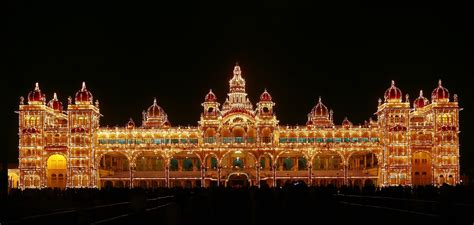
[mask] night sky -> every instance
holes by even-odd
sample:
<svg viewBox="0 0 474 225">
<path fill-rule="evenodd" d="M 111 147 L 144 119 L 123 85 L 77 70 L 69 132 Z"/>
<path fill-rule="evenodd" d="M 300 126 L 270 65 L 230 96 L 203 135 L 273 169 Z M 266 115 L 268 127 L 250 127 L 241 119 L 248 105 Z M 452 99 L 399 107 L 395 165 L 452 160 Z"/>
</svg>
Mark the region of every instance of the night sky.
<svg viewBox="0 0 474 225">
<path fill-rule="evenodd" d="M 167 113 L 172 125 L 196 126 L 202 109 L 201 102 L 211 87 L 221 103 L 225 99 L 234 64 L 238 61 L 242 68 L 250 100 L 254 106 L 265 87 L 276 102 L 276 113 L 281 125 L 304 125 L 307 119 L 307 114 L 316 103 L 319 95 L 328 107 L 334 110 L 334 119 L 338 125 L 346 115 L 354 124 L 362 123 L 376 112 L 377 102 L 394 79 L 404 95 L 408 93 L 412 102 L 422 88 L 428 97 L 440 78 L 451 94 L 458 93 L 461 108 L 461 154 L 462 172 L 473 174 L 474 160 L 472 136 L 472 84 L 465 76 L 472 75 L 473 49 L 473 20 L 471 6 L 458 1 L 447 1 L 437 5 L 388 6 L 375 2 L 370 3 L 328 4 L 299 1 L 267 1 L 263 3 L 247 3 L 239 1 L 202 4 L 182 2 L 145 4 L 132 1 L 124 3 L 113 2 L 107 3 L 95 2 L 89 5 L 63 2 L 57 3 L 11 1 L 8 8 L 8 23 L 6 47 L 7 59 L 5 67 L 8 78 L 1 78 L 5 93 L 2 111 L 7 119 L 1 134 L 8 140 L 2 151 L 9 162 L 17 162 L 18 124 L 17 110 L 20 95 L 25 97 L 38 81 L 49 102 L 55 91 L 64 103 L 80 89 L 82 81 L 86 81 L 88 88 L 100 104 L 102 126 L 123 126 L 131 117 L 140 124 L 142 111 L 151 105 L 154 96 Z"/>
</svg>

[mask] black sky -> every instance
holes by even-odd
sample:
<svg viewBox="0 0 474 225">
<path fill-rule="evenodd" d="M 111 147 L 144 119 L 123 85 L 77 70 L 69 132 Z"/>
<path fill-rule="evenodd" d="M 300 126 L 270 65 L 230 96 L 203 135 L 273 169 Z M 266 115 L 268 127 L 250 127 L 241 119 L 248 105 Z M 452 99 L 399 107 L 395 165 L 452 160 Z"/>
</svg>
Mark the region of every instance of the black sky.
<svg viewBox="0 0 474 225">
<path fill-rule="evenodd" d="M 8 8 L 8 24 L 6 44 L 8 79 L 2 78 L 7 90 L 2 111 L 7 119 L 2 135 L 8 138 L 6 149 L 10 163 L 17 160 L 17 135 L 18 119 L 16 113 L 19 96 L 26 96 L 37 81 L 49 100 L 56 91 L 63 103 L 79 89 L 82 81 L 86 81 L 88 88 L 101 103 L 102 126 L 124 125 L 131 116 L 136 121 L 141 121 L 141 111 L 149 106 L 155 96 L 168 115 L 172 125 L 197 125 L 204 96 L 211 87 L 221 103 L 225 97 L 234 62 L 240 61 L 250 99 L 255 104 L 264 88 L 268 90 L 277 104 L 275 109 L 281 124 L 305 124 L 307 114 L 316 103 L 318 96 L 322 96 L 325 104 L 334 110 L 337 124 L 346 116 L 357 125 L 368 119 L 376 110 L 377 100 L 389 86 L 392 79 L 396 80 L 397 86 L 413 100 L 421 88 L 428 94 L 436 87 L 439 77 L 452 94 L 457 93 L 464 109 L 461 113 L 461 151 L 463 171 L 473 173 L 474 157 L 472 146 L 472 83 L 465 77 L 472 75 L 473 25 L 471 5 L 458 1 L 405 6 L 376 3 L 315 3 L 311 1 L 283 1 L 210 3 L 204 4 L 183 2 L 146 4 L 133 1 L 85 4 L 65 2 L 55 3 L 11 1 Z"/>
</svg>

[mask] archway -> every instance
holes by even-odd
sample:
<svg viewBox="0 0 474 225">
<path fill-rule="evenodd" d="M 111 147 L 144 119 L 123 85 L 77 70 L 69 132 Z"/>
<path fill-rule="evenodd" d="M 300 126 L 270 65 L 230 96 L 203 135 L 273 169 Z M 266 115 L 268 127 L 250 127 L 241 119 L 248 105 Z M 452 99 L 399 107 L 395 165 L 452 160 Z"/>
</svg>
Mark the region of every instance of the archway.
<svg viewBox="0 0 474 225">
<path fill-rule="evenodd" d="M 227 187 L 238 188 L 248 187 L 250 185 L 249 176 L 245 173 L 231 173 L 228 177 L 226 181 L 226 185 Z"/>
<path fill-rule="evenodd" d="M 260 186 L 266 187 L 273 186 L 273 162 L 272 157 L 269 153 L 265 153 L 259 157 L 260 175 Z"/>
<path fill-rule="evenodd" d="M 19 172 L 16 168 L 15 171 L 9 169 L 8 172 L 8 186 L 10 189 L 13 188 L 18 188 L 19 184 Z"/>
<path fill-rule="evenodd" d="M 166 160 L 160 155 L 156 154 L 152 152 L 143 152 L 136 156 L 135 161 L 135 170 L 133 174 L 134 184 L 132 185 L 144 188 L 152 188 L 152 181 L 155 181 L 157 186 L 164 187 L 165 185 L 166 173 L 165 175 Z"/>
<path fill-rule="evenodd" d="M 359 152 L 353 152 L 348 159 L 348 170 L 347 174 L 349 179 L 354 179 L 358 178 L 365 179 L 371 179 L 371 181 L 377 181 L 379 174 L 379 165 L 377 156 L 373 152 L 369 151 L 361 151 Z M 358 185 L 362 186 L 366 184 L 361 181 Z M 356 184 L 354 181 L 354 187 Z"/>
<path fill-rule="evenodd" d="M 62 155 L 58 154 L 54 154 L 49 157 L 47 161 L 47 186 L 53 188 L 59 188 L 64 189 L 66 186 L 66 173 L 67 169 L 66 162 L 66 158 Z"/>
<path fill-rule="evenodd" d="M 199 155 L 190 151 L 181 151 L 175 153 L 169 162 L 169 171 L 170 169 L 169 176 L 170 182 L 170 186 L 175 187 L 195 187 L 200 186 L 201 178 L 201 159 Z"/>
<path fill-rule="evenodd" d="M 106 181 L 112 181 L 113 187 L 120 187 L 119 184 L 122 186 L 129 185 L 130 179 L 130 167 L 128 158 L 124 155 L 120 153 L 114 153 L 108 153 L 102 156 L 99 162 L 99 169 L 98 173 L 99 177 L 99 183 L 100 187 L 104 187 L 111 184 Z"/>
<path fill-rule="evenodd" d="M 237 126 L 232 129 L 232 134 L 236 143 L 242 143 L 244 142 L 244 138 L 246 135 L 245 129 L 244 128 L 240 126 Z"/>
<path fill-rule="evenodd" d="M 252 154 L 248 152 L 240 150 L 228 152 L 222 157 L 221 162 L 221 167 L 222 165 L 220 177 L 222 183 L 230 174 L 235 173 L 244 173 L 253 179 L 256 177 L 256 157 Z"/>
<path fill-rule="evenodd" d="M 338 153 L 331 151 L 322 152 L 317 154 L 313 157 L 312 164 L 312 174 L 313 184 L 316 185 L 325 186 L 332 183 L 333 185 L 338 186 L 344 182 L 344 175 L 343 158 Z"/>
</svg>

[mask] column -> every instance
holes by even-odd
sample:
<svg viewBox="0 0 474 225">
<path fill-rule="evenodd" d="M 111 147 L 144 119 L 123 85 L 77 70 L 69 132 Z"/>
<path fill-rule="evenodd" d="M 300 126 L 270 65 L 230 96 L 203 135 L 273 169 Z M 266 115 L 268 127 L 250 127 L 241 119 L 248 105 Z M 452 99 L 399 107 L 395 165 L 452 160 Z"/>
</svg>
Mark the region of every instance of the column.
<svg viewBox="0 0 474 225">
<path fill-rule="evenodd" d="M 347 162 L 343 162 L 343 169 L 344 181 L 344 185 L 348 185 L 348 167 Z"/>
<path fill-rule="evenodd" d="M 299 158 L 297 157 L 294 158 L 295 163 L 292 165 L 294 165 L 294 169 L 292 170 L 297 171 L 298 171 L 299 165 Z"/>
<path fill-rule="evenodd" d="M 277 184 L 276 179 L 276 173 L 277 167 L 275 163 L 272 167 L 273 167 L 273 187 L 276 187 L 276 182 Z"/>
<path fill-rule="evenodd" d="M 169 168 L 169 162 L 168 162 L 165 168 L 165 185 L 168 189 L 170 187 L 169 180 L 169 171 L 170 173 Z"/>
<path fill-rule="evenodd" d="M 204 189 L 205 185 L 205 168 L 204 164 L 201 164 L 201 187 L 203 187 Z"/>
<path fill-rule="evenodd" d="M 308 166 L 308 186 L 311 186 L 312 184 L 312 166 L 311 162 Z"/>
<path fill-rule="evenodd" d="M 256 182 L 258 187 L 260 188 L 260 165 L 257 161 L 256 166 Z"/>
<path fill-rule="evenodd" d="M 129 188 L 132 189 L 133 187 L 133 176 L 132 165 L 129 166 L 129 171 L 130 181 Z"/>
<path fill-rule="evenodd" d="M 220 186 L 221 176 L 221 165 L 218 165 L 217 167 L 218 171 L 217 172 L 217 186 L 219 187 Z"/>
</svg>

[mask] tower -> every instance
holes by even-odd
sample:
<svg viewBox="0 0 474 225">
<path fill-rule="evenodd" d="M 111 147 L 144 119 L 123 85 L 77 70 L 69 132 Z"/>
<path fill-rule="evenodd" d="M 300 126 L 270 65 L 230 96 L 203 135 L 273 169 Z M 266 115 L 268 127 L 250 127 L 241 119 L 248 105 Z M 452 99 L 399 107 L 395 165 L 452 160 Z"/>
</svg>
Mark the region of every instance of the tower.
<svg viewBox="0 0 474 225">
<path fill-rule="evenodd" d="M 379 101 L 379 105 L 376 114 L 378 118 L 383 155 L 382 157 L 381 174 L 381 180 L 383 185 L 399 185 L 397 184 L 407 185 L 411 185 L 411 150 L 409 144 L 409 122 L 410 104 L 408 100 L 408 95 L 405 97 L 407 98 L 405 102 L 402 101 L 402 93 L 400 89 L 395 86 L 395 81 L 392 81 L 391 85 L 386 91 L 384 95 L 384 102 Z"/>
<path fill-rule="evenodd" d="M 241 74 L 242 72 L 240 67 L 237 62 L 234 67 L 232 79 L 229 82 L 230 92 L 228 93 L 228 97 L 225 101 L 222 107 L 222 113 L 224 114 L 228 111 L 234 109 L 241 109 L 243 110 L 252 111 L 253 109 L 252 103 L 250 101 L 247 97 L 247 93 L 245 91 L 245 87 L 246 83 Z"/>
<path fill-rule="evenodd" d="M 217 98 L 215 94 L 210 89 L 209 93 L 205 95 L 204 101 L 201 105 L 203 106 L 203 113 L 201 113 L 201 117 L 199 122 L 199 126 L 201 130 L 204 143 L 214 143 L 218 137 L 217 132 L 219 128 L 221 116 L 219 108 L 219 103 L 217 102 Z"/>
<path fill-rule="evenodd" d="M 448 90 L 442 86 L 441 80 L 439 80 L 438 87 L 433 90 L 431 96 L 432 102 L 431 106 L 432 116 L 434 119 L 434 150 L 433 164 L 434 172 L 434 183 L 440 185 L 447 183 L 453 185 L 459 182 L 459 132 L 459 112 L 461 109 L 458 104 L 458 96 L 455 94 L 452 102 L 450 99 L 450 95 Z"/>
<path fill-rule="evenodd" d="M 97 133 L 99 126 L 100 114 L 98 100 L 93 105 L 93 95 L 87 90 L 85 82 L 82 82 L 82 88 L 75 94 L 74 105 L 71 98 L 69 97 L 67 113 L 68 117 L 69 144 L 68 148 L 67 157 L 68 161 L 67 166 L 67 176 L 68 178 L 67 187 L 97 187 L 97 172 L 95 154 L 95 145 L 97 142 Z"/>
<path fill-rule="evenodd" d="M 34 89 L 35 90 L 29 92 L 27 102 L 27 104 L 24 104 L 24 98 L 20 96 L 19 111 L 18 110 L 19 117 L 19 171 L 20 175 L 19 184 L 19 188 L 41 188 L 46 186 L 45 178 L 46 176 L 44 169 L 45 167 L 45 163 L 43 159 L 44 152 L 45 138 L 44 132 L 45 126 L 45 122 L 50 118 L 52 113 L 45 104 L 45 95 L 41 91 L 37 82 Z"/>
</svg>

